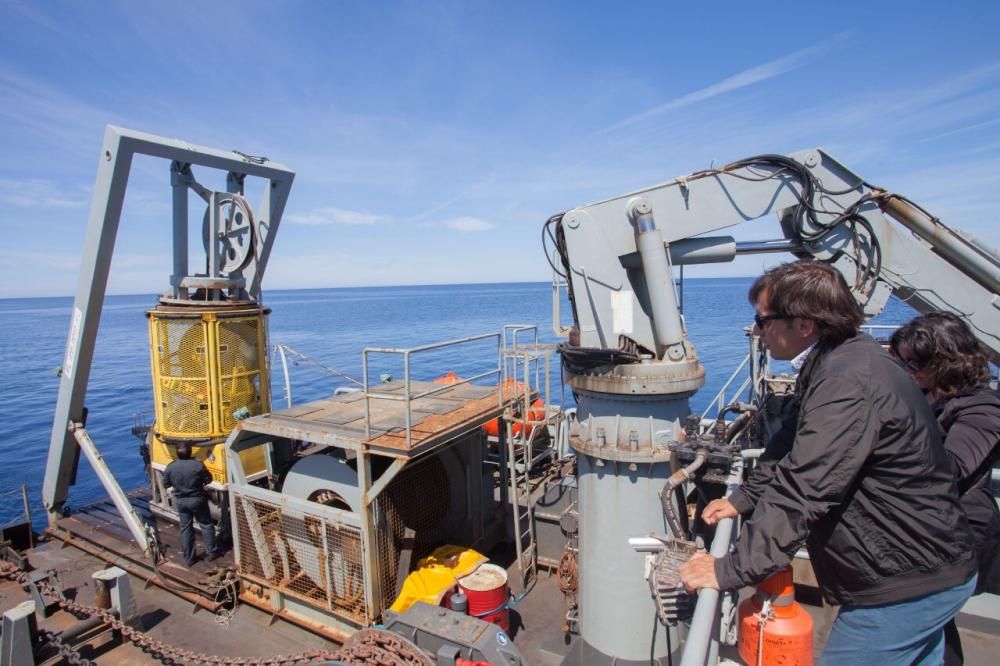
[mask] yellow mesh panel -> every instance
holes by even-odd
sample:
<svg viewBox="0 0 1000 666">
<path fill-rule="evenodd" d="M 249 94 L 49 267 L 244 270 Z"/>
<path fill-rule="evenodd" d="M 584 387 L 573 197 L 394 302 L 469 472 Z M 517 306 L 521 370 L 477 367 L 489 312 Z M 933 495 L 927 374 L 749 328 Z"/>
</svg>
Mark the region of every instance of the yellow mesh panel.
<svg viewBox="0 0 1000 666">
<path fill-rule="evenodd" d="M 269 405 L 265 405 L 261 390 L 261 356 L 258 352 L 261 338 L 260 331 L 261 320 L 257 318 L 225 319 L 219 321 L 218 332 L 220 387 L 220 410 L 219 419 L 222 430 L 228 432 L 234 427 L 233 412 L 245 407 L 253 416 L 269 410 Z"/>
<path fill-rule="evenodd" d="M 266 314 L 262 308 L 237 311 L 209 307 L 204 309 L 166 310 L 154 309 L 149 312 L 153 360 L 153 379 L 156 396 L 156 432 L 169 439 L 223 439 L 230 433 L 235 425 L 234 412 L 245 408 L 252 416 L 271 411 L 268 390 L 266 346 Z M 224 447 L 220 444 L 214 449 L 214 459 L 205 461 L 215 480 L 226 483 L 226 466 Z M 241 455 L 246 473 L 252 475 L 265 469 L 264 453 L 257 451 L 247 456 Z M 158 453 L 169 462 L 173 457 L 172 448 L 163 447 Z"/>
<path fill-rule="evenodd" d="M 208 356 L 205 325 L 198 319 L 158 319 L 151 322 L 156 328 L 158 368 L 159 400 L 155 406 L 157 429 L 161 433 L 172 436 L 212 436 L 211 402 L 207 360 Z"/>
</svg>

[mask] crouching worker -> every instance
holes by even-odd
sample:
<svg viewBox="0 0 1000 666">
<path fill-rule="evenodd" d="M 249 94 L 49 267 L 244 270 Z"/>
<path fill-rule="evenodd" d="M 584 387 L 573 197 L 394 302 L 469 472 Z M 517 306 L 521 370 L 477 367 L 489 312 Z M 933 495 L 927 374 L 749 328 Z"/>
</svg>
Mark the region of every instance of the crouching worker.
<svg viewBox="0 0 1000 666">
<path fill-rule="evenodd" d="M 941 664 L 943 655 L 943 627 L 959 610 L 975 588 L 976 564 L 970 531 L 959 502 L 951 464 L 932 410 L 911 377 L 869 336 L 858 332 L 862 316 L 841 274 L 824 263 L 805 261 L 781 265 L 768 271 L 753 284 L 748 296 L 756 311 L 754 330 L 773 357 L 799 366 L 797 421 L 769 443 L 765 463 L 753 472 L 749 483 L 726 500 L 711 502 L 703 512 L 707 523 L 749 513 L 733 551 L 718 560 L 707 554 L 695 555 L 679 569 L 685 588 L 733 590 L 753 585 L 787 565 L 804 542 L 825 600 L 840 607 L 820 664 Z"/>
<path fill-rule="evenodd" d="M 202 534 L 206 556 L 210 559 L 216 559 L 219 555 L 215 543 L 215 529 L 210 514 L 205 486 L 212 482 L 212 476 L 202 462 L 191 457 L 191 446 L 186 443 L 181 443 L 176 446 L 177 458 L 166 467 L 163 476 L 163 483 L 166 488 L 173 488 L 174 501 L 179 517 L 182 553 L 185 564 L 190 567 L 197 561 L 193 523 L 197 522 Z"/>
</svg>

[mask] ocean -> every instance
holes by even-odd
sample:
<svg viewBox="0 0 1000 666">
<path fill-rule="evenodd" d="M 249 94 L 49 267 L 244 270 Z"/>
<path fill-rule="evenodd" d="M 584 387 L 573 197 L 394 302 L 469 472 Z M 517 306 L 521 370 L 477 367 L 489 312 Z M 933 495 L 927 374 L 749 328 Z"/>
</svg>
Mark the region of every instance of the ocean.
<svg viewBox="0 0 1000 666">
<path fill-rule="evenodd" d="M 551 286 L 549 282 L 265 291 L 263 302 L 270 310 L 270 343 L 287 345 L 320 364 L 360 381 L 363 347 L 408 348 L 487 333 L 500 333 L 505 324 L 535 324 L 542 343 L 558 342 L 551 325 Z M 0 299 L 0 426 L 0 462 L 0 526 L 22 519 L 21 485 L 27 485 L 33 520 L 40 527 L 45 521 L 41 492 L 59 382 L 57 371 L 63 360 L 73 298 Z M 87 397 L 88 430 L 120 484 L 127 489 L 144 484 L 145 478 L 138 441 L 129 432 L 138 413 L 152 414 L 153 405 L 146 311 L 157 303 L 154 295 L 108 296 L 105 302 Z M 690 400 L 694 411 L 702 411 L 749 350 L 743 328 L 752 322 L 753 311 L 745 297 L 752 278 L 686 279 L 684 289 L 685 322 L 707 374 L 706 386 Z M 452 370 L 466 378 L 496 367 L 496 342 L 482 341 L 414 356 L 412 377 L 430 380 Z M 299 403 L 330 395 L 337 387 L 355 384 L 301 359 L 290 368 L 293 402 Z M 70 491 L 69 506 L 80 506 L 105 495 L 86 459 L 81 458 L 76 485 Z M 917 314 L 909 306 L 894 299 L 873 323 L 899 324 Z M 374 382 L 384 372 L 403 378 L 400 357 L 379 355 L 371 360 L 370 376 Z M 285 406 L 284 380 L 279 359 L 272 358 L 272 403 L 275 409 Z M 551 401 L 573 404 L 568 391 L 560 398 L 558 363 L 553 361 Z M 562 308 L 564 322 L 571 314 L 565 302 Z"/>
</svg>

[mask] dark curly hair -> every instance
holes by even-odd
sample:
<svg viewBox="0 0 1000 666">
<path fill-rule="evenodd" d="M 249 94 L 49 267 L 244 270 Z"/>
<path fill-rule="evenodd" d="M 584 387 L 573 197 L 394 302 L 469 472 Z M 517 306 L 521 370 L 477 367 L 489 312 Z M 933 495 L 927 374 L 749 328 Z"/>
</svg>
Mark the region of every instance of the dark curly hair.
<svg viewBox="0 0 1000 666">
<path fill-rule="evenodd" d="M 934 312 L 917 317 L 895 331 L 890 340 L 890 349 L 897 358 L 906 359 L 906 365 L 915 371 L 928 369 L 933 388 L 943 399 L 970 393 L 987 384 L 989 380 L 988 353 L 984 345 L 976 339 L 968 325 L 956 315 L 946 312 Z"/>
<path fill-rule="evenodd" d="M 768 270 L 753 283 L 748 295 L 751 304 L 756 305 L 762 293 L 766 291 L 768 304 L 775 314 L 813 320 L 816 324 L 820 339 L 825 343 L 836 344 L 855 336 L 865 317 L 841 273 L 827 264 L 812 260 L 801 260 L 779 265 Z"/>
</svg>

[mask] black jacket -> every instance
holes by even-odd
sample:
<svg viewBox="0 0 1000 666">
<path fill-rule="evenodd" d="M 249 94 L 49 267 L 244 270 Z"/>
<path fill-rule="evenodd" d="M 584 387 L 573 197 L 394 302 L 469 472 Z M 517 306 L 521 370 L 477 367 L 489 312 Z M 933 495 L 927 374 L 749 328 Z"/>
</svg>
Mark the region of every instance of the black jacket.
<svg viewBox="0 0 1000 666">
<path fill-rule="evenodd" d="M 174 498 L 179 499 L 206 498 L 204 487 L 212 481 L 211 474 L 200 460 L 192 459 L 178 459 L 170 463 L 166 468 L 163 475 L 163 481 L 166 488 L 174 487 Z"/>
<path fill-rule="evenodd" d="M 867 606 L 898 602 L 946 589 L 967 581 L 975 571 L 972 538 L 960 505 L 952 464 L 944 448 L 934 415 L 915 382 L 867 335 L 858 335 L 834 347 L 816 345 L 799 374 L 797 393 L 799 402 L 796 422 L 781 429 L 769 445 L 767 454 L 747 487 L 730 498 L 740 512 L 753 508 L 732 553 L 716 562 L 715 571 L 721 589 L 734 589 L 755 583 L 786 565 L 804 542 L 822 592 L 829 603 Z"/>
<path fill-rule="evenodd" d="M 957 396 L 934 406 L 939 423 L 946 434 L 945 447 L 956 463 L 961 501 L 975 539 L 979 570 L 977 592 L 1000 593 L 1000 513 L 990 487 L 989 480 L 994 463 L 1000 458 L 1000 396 L 985 387 L 970 394 Z"/>
</svg>

